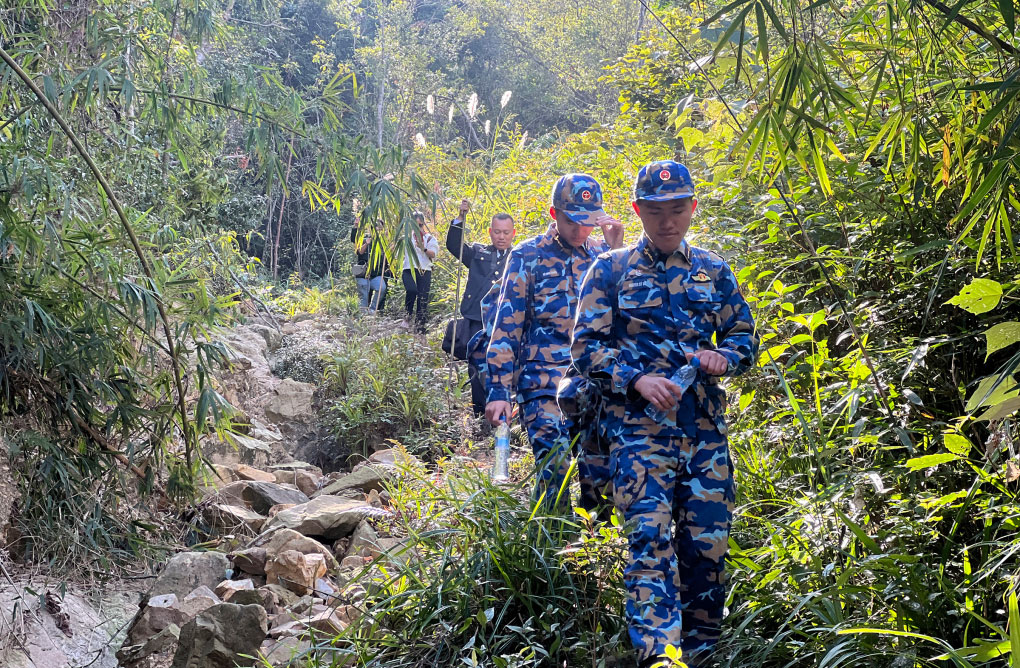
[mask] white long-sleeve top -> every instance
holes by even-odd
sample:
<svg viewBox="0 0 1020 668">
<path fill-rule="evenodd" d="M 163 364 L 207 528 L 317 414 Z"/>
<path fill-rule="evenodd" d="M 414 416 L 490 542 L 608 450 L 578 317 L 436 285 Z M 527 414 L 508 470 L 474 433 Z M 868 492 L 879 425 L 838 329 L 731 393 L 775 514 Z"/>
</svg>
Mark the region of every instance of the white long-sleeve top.
<svg viewBox="0 0 1020 668">
<path fill-rule="evenodd" d="M 439 243 L 436 237 L 428 233 L 424 233 L 422 240 L 423 249 L 419 244 L 416 236 L 412 236 L 412 242 L 417 258 L 417 269 L 424 271 L 430 270 L 434 261 L 427 255 L 426 251 L 432 251 L 435 255 L 439 251 Z M 412 269 L 411 254 L 405 254 L 403 268 L 406 269 Z"/>
</svg>

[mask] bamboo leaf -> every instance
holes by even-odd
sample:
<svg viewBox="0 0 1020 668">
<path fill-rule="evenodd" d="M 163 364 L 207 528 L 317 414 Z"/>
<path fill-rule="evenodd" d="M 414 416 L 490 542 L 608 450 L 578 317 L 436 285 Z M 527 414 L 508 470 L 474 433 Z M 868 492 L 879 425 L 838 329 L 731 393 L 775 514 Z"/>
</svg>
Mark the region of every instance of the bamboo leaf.
<svg viewBox="0 0 1020 668">
<path fill-rule="evenodd" d="M 1015 35 L 1016 29 L 1015 12 L 1013 0 L 999 0 L 998 2 L 1000 13 L 1011 35 Z M 1020 653 L 1018 653 L 1013 655 L 1020 657 Z"/>
</svg>

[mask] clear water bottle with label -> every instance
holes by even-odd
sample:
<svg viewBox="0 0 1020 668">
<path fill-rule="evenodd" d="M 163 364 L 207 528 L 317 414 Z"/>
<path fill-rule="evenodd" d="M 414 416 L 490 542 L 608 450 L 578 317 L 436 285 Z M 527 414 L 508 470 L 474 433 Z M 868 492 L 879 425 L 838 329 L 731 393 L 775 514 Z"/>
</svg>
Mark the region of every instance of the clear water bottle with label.
<svg viewBox="0 0 1020 668">
<path fill-rule="evenodd" d="M 508 480 L 509 476 L 508 464 L 509 462 L 509 449 L 510 445 L 509 436 L 509 427 L 504 416 L 499 425 L 495 431 L 495 458 L 492 470 L 491 477 L 493 481 L 500 482 Z"/>
<path fill-rule="evenodd" d="M 685 392 L 695 383 L 700 365 L 699 358 L 695 357 L 690 359 L 688 364 L 681 367 L 668 379 L 681 388 L 681 393 Z M 646 415 L 656 422 L 662 422 L 667 416 L 668 412 L 660 409 L 650 402 L 645 411 Z"/>
</svg>

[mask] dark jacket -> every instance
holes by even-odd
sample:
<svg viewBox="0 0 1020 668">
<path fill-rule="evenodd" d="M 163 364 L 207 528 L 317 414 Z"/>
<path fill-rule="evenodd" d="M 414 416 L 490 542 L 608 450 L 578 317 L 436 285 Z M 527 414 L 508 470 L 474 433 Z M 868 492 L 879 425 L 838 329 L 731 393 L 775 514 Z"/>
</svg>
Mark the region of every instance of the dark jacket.
<svg viewBox="0 0 1020 668">
<path fill-rule="evenodd" d="M 446 239 L 446 247 L 454 256 L 459 258 L 468 269 L 467 283 L 460 307 L 461 315 L 469 320 L 482 321 L 481 301 L 493 284 L 501 280 L 509 254 L 509 250 L 498 252 L 493 245 L 470 242 L 462 242 L 464 234 L 463 222 L 457 219 L 452 221 Z"/>
<path fill-rule="evenodd" d="M 372 261 L 365 278 L 375 278 L 382 275 L 386 278 L 392 278 L 393 276 L 386 261 L 382 247 L 376 248 L 379 242 L 377 235 L 373 235 L 371 243 L 365 248 L 364 252 L 357 252 L 357 246 L 355 249 L 355 263 L 360 264 L 369 265 L 372 253 L 376 253 L 375 263 Z M 358 230 L 356 227 L 351 230 L 351 241 L 357 245 L 357 234 Z"/>
</svg>

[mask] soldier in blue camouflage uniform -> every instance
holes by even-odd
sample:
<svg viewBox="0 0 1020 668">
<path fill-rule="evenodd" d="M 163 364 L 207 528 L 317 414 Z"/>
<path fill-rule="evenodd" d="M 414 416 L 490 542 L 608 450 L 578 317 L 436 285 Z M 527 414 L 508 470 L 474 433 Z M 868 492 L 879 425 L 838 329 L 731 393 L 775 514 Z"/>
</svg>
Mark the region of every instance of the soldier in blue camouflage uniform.
<svg viewBox="0 0 1020 668">
<path fill-rule="evenodd" d="M 570 338 L 581 280 L 597 255 L 611 247 L 621 247 L 623 240 L 623 225 L 603 211 L 601 188 L 595 178 L 582 174 L 569 174 L 560 178 L 553 189 L 550 213 L 554 221 L 546 233 L 521 242 L 511 252 L 500 291 L 486 355 L 488 399 L 485 416 L 494 426 L 503 418 L 509 421 L 513 396 L 515 392 L 523 422 L 533 449 L 537 468 L 535 495 L 550 502 L 557 497 L 569 466 L 570 443 L 568 431 L 555 400 L 557 385 L 570 361 Z M 593 477 L 583 456 L 577 463 L 582 486 L 586 491 Z M 595 227 L 601 227 L 606 242 L 590 240 L 590 234 Z"/>
<path fill-rule="evenodd" d="M 629 559 L 624 572 L 629 595 L 626 607 L 631 639 L 643 665 L 650 665 L 667 645 L 680 646 L 687 664 L 697 666 L 718 640 L 725 596 L 724 564 L 734 497 L 732 466 L 726 440 L 725 394 L 718 377 L 737 375 L 750 368 L 759 344 L 750 310 L 740 292 L 733 272 L 720 256 L 684 242 L 696 204 L 692 179 L 685 166 L 669 160 L 643 166 L 636 179 L 634 208 L 643 223 L 644 234 L 636 245 L 601 255 L 587 275 L 581 289 L 571 351 L 577 369 L 603 386 L 603 426 L 609 441 L 614 503 L 628 523 Z M 701 366 L 695 384 L 685 392 L 668 378 L 696 356 Z M 645 413 L 651 403 L 668 416 L 657 422 Z"/>
</svg>

